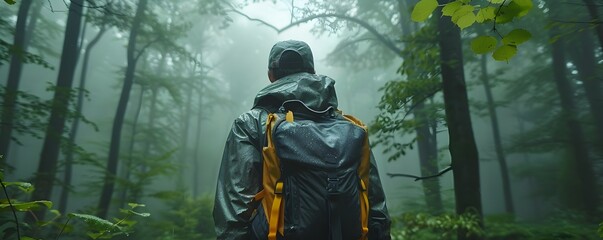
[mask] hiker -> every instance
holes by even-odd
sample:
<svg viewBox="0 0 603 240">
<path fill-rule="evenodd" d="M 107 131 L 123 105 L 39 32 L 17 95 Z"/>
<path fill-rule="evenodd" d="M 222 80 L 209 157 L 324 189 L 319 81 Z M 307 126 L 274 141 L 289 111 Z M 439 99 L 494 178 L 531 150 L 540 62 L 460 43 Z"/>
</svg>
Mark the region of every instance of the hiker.
<svg viewBox="0 0 603 240">
<path fill-rule="evenodd" d="M 271 83 L 257 94 L 252 109 L 236 118 L 226 142 L 218 178 L 213 213 L 217 239 L 366 239 L 375 240 L 390 239 L 390 220 L 376 164 L 368 144 L 368 136 L 362 124 L 350 116 L 344 117 L 337 108 L 338 103 L 334 87 L 334 80 L 329 77 L 315 74 L 313 56 L 310 47 L 303 41 L 289 40 L 276 43 L 269 53 L 268 77 Z M 294 147 L 288 154 L 300 154 L 300 161 L 315 161 L 294 165 L 286 161 L 287 157 L 279 156 L 282 160 L 266 159 L 265 146 L 277 145 L 275 155 L 285 154 L 291 144 L 296 146 L 317 144 L 315 148 Z M 279 120 L 284 121 L 286 108 L 297 109 L 287 112 L 286 121 L 297 127 L 289 137 L 273 137 L 271 129 L 277 129 Z M 326 129 L 314 130 L 315 140 L 304 138 L 309 134 L 301 134 L 303 126 Z M 316 164 L 332 170 L 322 170 L 312 167 L 313 173 L 305 173 L 303 165 Z M 305 120 L 304 115 L 311 119 L 327 119 L 322 123 Z M 314 176 L 325 176 L 304 179 L 304 174 Z M 363 170 L 359 158 L 366 159 Z M 303 119 L 307 124 L 292 124 Z M 318 190 L 309 187 L 326 185 Z M 360 205 L 366 206 L 364 215 Z M 278 179 L 269 176 L 276 173 Z M 275 188 L 270 181 L 277 183 Z"/>
</svg>

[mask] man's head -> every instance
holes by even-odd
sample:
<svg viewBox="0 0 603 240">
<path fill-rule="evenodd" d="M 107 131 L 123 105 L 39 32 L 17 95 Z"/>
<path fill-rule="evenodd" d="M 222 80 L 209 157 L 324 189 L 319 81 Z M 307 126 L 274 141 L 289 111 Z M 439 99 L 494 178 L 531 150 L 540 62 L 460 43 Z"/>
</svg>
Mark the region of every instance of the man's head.
<svg viewBox="0 0 603 240">
<path fill-rule="evenodd" d="M 272 47 L 269 56 L 268 75 L 271 82 L 273 82 L 285 76 L 301 72 L 315 73 L 312 52 L 309 46 L 304 41 L 290 40 L 278 42 Z"/>
</svg>

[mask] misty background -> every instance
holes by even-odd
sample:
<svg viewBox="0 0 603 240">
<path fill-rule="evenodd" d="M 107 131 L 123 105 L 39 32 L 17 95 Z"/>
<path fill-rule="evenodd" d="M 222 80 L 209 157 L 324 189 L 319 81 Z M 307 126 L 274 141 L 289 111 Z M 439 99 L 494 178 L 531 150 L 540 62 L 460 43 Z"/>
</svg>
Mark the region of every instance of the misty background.
<svg viewBox="0 0 603 240">
<path fill-rule="evenodd" d="M 391 52 L 362 26 L 336 18 L 320 18 L 303 22 L 278 33 L 268 24 L 280 29 L 300 19 L 324 12 L 345 13 L 363 19 L 414 59 L 429 55 L 428 51 L 414 45 L 408 37 L 434 22 L 416 23 L 410 21 L 410 13 L 416 1 L 316 1 L 312 0 L 236 1 L 215 2 L 198 0 L 150 1 L 147 10 L 154 17 L 143 29 L 138 47 L 140 56 L 124 118 L 116 183 L 108 216 L 119 215 L 118 208 L 131 201 L 148 205 L 143 209 L 158 221 L 179 218 L 168 211 L 183 205 L 177 199 L 203 199 L 205 210 L 210 211 L 224 144 L 233 120 L 251 107 L 256 93 L 269 84 L 267 73 L 268 52 L 277 41 L 293 39 L 306 41 L 313 50 L 316 72 L 335 79 L 340 111 L 357 117 L 371 126 L 384 110 L 380 108 L 386 83 L 412 79 L 400 67 L 414 62 Z M 536 0 L 529 15 L 510 24 L 529 30 L 533 36 L 511 61 L 485 60 L 491 76 L 491 91 L 495 100 L 500 135 L 505 154 L 514 211 L 506 210 L 501 172 L 486 104 L 487 97 L 480 79 L 480 56 L 469 51 L 469 42 L 479 31 L 471 28 L 462 30 L 465 76 L 470 104 L 472 126 L 479 154 L 479 174 L 475 180 L 481 183 L 481 199 L 484 216 L 512 215 L 515 222 L 535 223 L 571 210 L 573 194 L 561 188 L 570 177 L 564 178 L 564 161 L 570 157 L 567 139 L 554 137 L 562 124 L 550 123 L 560 111 L 558 96 L 552 83 L 542 83 L 552 78 L 548 36 L 544 31 L 551 6 L 545 1 Z M 131 24 L 127 23 L 136 10 L 136 1 L 105 1 L 97 7 L 84 8 L 81 44 L 73 85 L 77 92 L 85 50 L 102 28 L 107 29 L 90 51 L 81 116 L 74 147 L 64 143 L 75 117 L 68 116 L 50 199 L 57 207 L 65 187 L 70 193 L 63 212 L 92 212 L 99 202 L 112 135 L 112 128 L 127 65 L 126 54 Z M 40 56 L 49 66 L 29 62 L 23 66 L 19 90 L 37 98 L 19 98 L 24 102 L 29 101 L 40 109 L 19 119 L 26 129 L 15 131 L 5 161 L 11 170 L 4 173 L 4 181 L 33 182 L 40 161 L 44 159 L 42 151 L 49 112 L 47 102 L 52 99 L 59 69 L 63 38 L 69 9 L 63 0 L 34 0 L 29 15 L 39 14 L 28 51 Z M 392 218 L 419 210 L 427 211 L 423 183 L 407 177 L 391 177 L 387 174 L 421 175 L 416 131 L 402 130 L 395 134 L 394 142 L 412 143 L 403 147 L 404 153 L 391 162 L 393 151 L 385 152 L 387 145 L 376 144 L 373 148 Z M 602 148 L 594 132 L 596 121 L 591 120 L 582 80 L 575 63 L 581 56 L 567 60 L 565 65 L 575 91 L 576 109 L 583 124 L 597 185 L 603 173 Z M 602 93 L 601 49 L 588 26 L 575 24 L 563 29 L 565 37 L 584 32 L 596 46 L 591 49 L 595 59 L 597 90 Z M 437 166 L 440 171 L 451 164 L 446 124 L 440 120 L 435 129 L 437 137 Z M 454 212 L 453 171 L 437 177 L 444 212 Z M 15 26 L 19 2 L 0 7 L 1 19 L 6 26 Z M 63 178 L 66 154 L 75 151 L 71 183 L 66 187 Z M 438 92 L 429 97 L 436 115 L 444 114 L 442 93 Z M 10 63 L 6 58 L 0 66 L 0 84 L 7 85 Z M 407 104 L 398 114 L 410 121 L 414 120 L 413 108 Z M 12 43 L 11 29 L 3 32 L 1 40 Z M 526 131 L 535 136 L 533 141 L 518 140 Z M 210 222 L 204 222 L 202 232 L 214 232 Z M 369 129 L 371 142 L 377 143 L 379 136 Z M 586 10 L 578 11 L 577 18 L 587 19 Z M 27 194 L 12 192 L 25 201 Z M 75 100 L 71 101 L 69 109 L 75 113 Z M 116 4 L 110 11 L 102 11 L 103 7 Z M 103 15 L 114 15 L 103 23 Z M 205 218 L 211 219 L 210 212 L 203 212 Z M 429 56 L 416 61 L 429 61 Z M 577 9 L 585 5 L 570 5 Z"/>
</svg>

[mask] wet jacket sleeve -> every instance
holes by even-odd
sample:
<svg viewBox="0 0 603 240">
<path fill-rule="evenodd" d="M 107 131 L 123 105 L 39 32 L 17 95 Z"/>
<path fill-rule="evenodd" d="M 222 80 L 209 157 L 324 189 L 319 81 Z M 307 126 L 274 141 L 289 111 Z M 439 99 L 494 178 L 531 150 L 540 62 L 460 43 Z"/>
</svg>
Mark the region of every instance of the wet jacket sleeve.
<svg viewBox="0 0 603 240">
<path fill-rule="evenodd" d="M 227 139 L 224 150 L 217 183 L 214 204 L 213 214 L 217 239 L 250 239 L 250 224 L 252 213 L 257 204 L 252 201 L 255 195 L 260 189 L 261 163 L 261 159 L 258 146 L 258 127 L 257 120 L 257 112 L 250 112 L 242 115 L 234 121 L 231 131 Z"/>
<path fill-rule="evenodd" d="M 375 159 L 371 151 L 370 163 L 369 198 L 370 209 L 369 214 L 369 240 L 387 240 L 391 239 L 390 230 L 391 221 L 388 212 L 386 204 L 385 196 L 380 179 Z"/>
</svg>

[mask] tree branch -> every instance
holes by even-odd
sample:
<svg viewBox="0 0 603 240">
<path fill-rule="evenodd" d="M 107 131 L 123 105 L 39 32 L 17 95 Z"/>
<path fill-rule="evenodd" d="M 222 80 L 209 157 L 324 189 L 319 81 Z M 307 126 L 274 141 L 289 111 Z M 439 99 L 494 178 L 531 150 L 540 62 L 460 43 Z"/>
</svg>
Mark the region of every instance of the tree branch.
<svg viewBox="0 0 603 240">
<path fill-rule="evenodd" d="M 354 17 L 341 14 L 333 13 L 327 13 L 319 14 L 303 18 L 293 22 L 284 27 L 279 29 L 279 28 L 260 19 L 253 18 L 237 10 L 232 6 L 231 7 L 230 11 L 234 12 L 246 18 L 251 21 L 255 21 L 260 23 L 274 30 L 279 34 L 293 27 L 297 26 L 315 19 L 324 18 L 336 18 L 356 23 L 371 33 L 384 45 L 398 56 L 402 56 L 402 49 L 397 47 L 394 43 L 376 30 L 376 29 L 366 22 L 360 19 Z"/>
<path fill-rule="evenodd" d="M 360 19 L 354 17 L 341 14 L 331 13 L 326 13 L 322 14 L 319 14 L 300 19 L 278 30 L 278 34 L 293 27 L 312 20 L 320 18 L 329 18 L 331 17 L 353 22 L 359 25 L 364 28 L 371 33 L 382 43 L 389 49 L 397 55 L 402 57 L 402 49 L 398 48 L 392 41 L 388 39 L 383 35 L 379 33 L 376 29 L 366 22 Z"/>
<path fill-rule="evenodd" d="M 388 173 L 386 174 L 390 177 L 403 177 L 414 178 L 414 181 L 424 180 L 426 179 L 438 177 L 442 175 L 447 172 L 452 170 L 452 166 L 448 166 L 440 171 L 439 173 L 434 175 L 422 177 L 408 174 L 402 174 Z"/>
<path fill-rule="evenodd" d="M 232 11 L 246 18 L 251 21 L 255 21 L 260 23 L 268 27 L 269 27 L 274 30 L 278 33 L 282 32 L 276 27 L 275 26 L 268 23 L 260 19 L 254 18 L 251 17 L 233 8 L 231 8 L 231 12 Z"/>
</svg>

